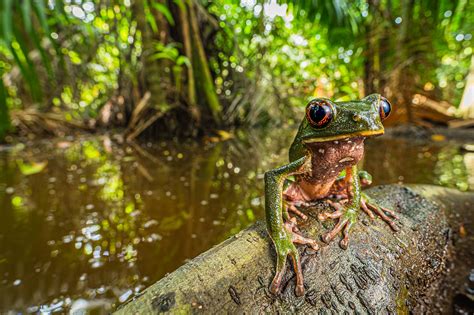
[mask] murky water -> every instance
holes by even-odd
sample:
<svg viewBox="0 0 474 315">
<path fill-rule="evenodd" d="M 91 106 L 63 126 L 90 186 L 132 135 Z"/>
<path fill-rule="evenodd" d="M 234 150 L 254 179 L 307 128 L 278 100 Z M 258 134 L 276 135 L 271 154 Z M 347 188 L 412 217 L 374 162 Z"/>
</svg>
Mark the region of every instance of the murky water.
<svg viewBox="0 0 474 315">
<path fill-rule="evenodd" d="M 292 135 L 281 136 L 271 132 L 244 136 L 243 132 L 226 141 L 211 139 L 201 144 L 168 142 L 130 146 L 117 145 L 108 136 L 86 137 L 77 139 L 44 141 L 0 149 L 0 311 L 57 312 L 85 307 L 108 311 L 200 253 L 263 217 L 263 172 L 285 162 Z M 364 166 L 374 176 L 374 184 L 397 183 L 432 183 L 466 190 L 473 187 L 472 180 L 473 153 L 462 151 L 459 145 L 442 142 L 425 143 L 408 140 L 379 138 L 368 141 Z"/>
</svg>

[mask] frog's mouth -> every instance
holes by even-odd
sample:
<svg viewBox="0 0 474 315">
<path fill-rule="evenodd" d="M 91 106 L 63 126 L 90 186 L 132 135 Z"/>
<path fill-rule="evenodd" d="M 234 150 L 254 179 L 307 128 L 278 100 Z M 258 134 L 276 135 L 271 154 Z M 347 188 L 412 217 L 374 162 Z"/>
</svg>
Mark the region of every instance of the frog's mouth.
<svg viewBox="0 0 474 315">
<path fill-rule="evenodd" d="M 338 135 L 325 137 L 312 138 L 303 140 L 304 143 L 312 143 L 325 142 L 337 140 L 354 138 L 359 137 L 370 137 L 374 136 L 383 135 L 384 133 L 384 129 L 379 129 L 381 130 L 375 130 L 363 131 L 347 134 Z"/>
</svg>

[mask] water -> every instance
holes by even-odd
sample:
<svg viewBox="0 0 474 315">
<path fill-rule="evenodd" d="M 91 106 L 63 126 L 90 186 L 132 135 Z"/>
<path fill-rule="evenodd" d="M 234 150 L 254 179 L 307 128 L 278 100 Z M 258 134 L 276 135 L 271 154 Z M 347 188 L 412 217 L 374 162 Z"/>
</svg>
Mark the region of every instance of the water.
<svg viewBox="0 0 474 315">
<path fill-rule="evenodd" d="M 58 312 L 86 307 L 107 312 L 195 256 L 263 217 L 263 172 L 287 161 L 287 151 L 293 135 L 275 135 L 275 132 L 246 135 L 241 131 L 225 142 L 211 137 L 202 143 L 162 142 L 137 146 L 117 145 L 108 135 L 36 142 L 0 149 L 0 311 Z M 464 190 L 473 189 L 472 177 L 473 154 L 461 149 L 460 145 L 446 142 L 415 142 L 409 139 L 390 139 L 382 137 L 368 141 L 363 166 L 374 176 L 374 184 L 397 183 L 401 182 L 439 184 Z"/>
</svg>

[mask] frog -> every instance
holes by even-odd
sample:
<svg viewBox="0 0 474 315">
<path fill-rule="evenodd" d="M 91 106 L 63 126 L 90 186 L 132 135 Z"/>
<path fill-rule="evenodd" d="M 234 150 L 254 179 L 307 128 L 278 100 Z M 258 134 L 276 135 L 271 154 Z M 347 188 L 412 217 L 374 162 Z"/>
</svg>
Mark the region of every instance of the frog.
<svg viewBox="0 0 474 315">
<path fill-rule="evenodd" d="M 352 101 L 336 102 L 326 98 L 316 98 L 309 101 L 305 109 L 305 116 L 300 124 L 296 135 L 289 149 L 289 163 L 264 173 L 265 190 L 265 207 L 267 230 L 276 251 L 276 263 L 275 274 L 270 285 L 270 292 L 278 296 L 286 268 L 287 257 L 291 258 L 296 278 L 295 295 L 303 296 L 305 289 L 300 257 L 296 245 L 306 245 L 316 252 L 321 248 L 317 240 L 304 236 L 298 227 L 299 221 L 309 219 L 300 209 L 312 203 L 323 200 L 335 211 L 318 213 L 317 217 L 319 221 L 335 220 L 335 226 L 321 236 L 322 243 L 328 244 L 342 233 L 339 244 L 342 249 L 348 249 L 350 230 L 358 223 L 360 211 L 364 212 L 373 220 L 378 216 L 395 232 L 400 229 L 396 223 L 399 218 L 395 212 L 379 205 L 361 190 L 372 182 L 372 176 L 367 172 L 359 169 L 358 164 L 363 159 L 365 139 L 383 135 L 385 131 L 383 121 L 392 113 L 392 104 L 380 94 L 371 94 L 359 100 Z"/>
</svg>

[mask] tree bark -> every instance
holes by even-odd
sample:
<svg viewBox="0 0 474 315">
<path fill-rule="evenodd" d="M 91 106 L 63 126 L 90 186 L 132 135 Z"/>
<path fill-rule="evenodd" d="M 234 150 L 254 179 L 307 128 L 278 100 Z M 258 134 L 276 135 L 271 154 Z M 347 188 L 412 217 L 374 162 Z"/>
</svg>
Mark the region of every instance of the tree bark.
<svg viewBox="0 0 474 315">
<path fill-rule="evenodd" d="M 190 20 L 191 37 L 193 40 L 193 58 L 192 62 L 194 70 L 195 79 L 207 102 L 207 105 L 213 118 L 214 122 L 219 123 L 221 120 L 221 116 L 222 108 L 215 90 L 213 79 L 209 67 L 207 59 L 202 42 L 193 1 L 189 1 L 189 5 L 188 12 Z"/>
<path fill-rule="evenodd" d="M 414 186 L 410 188 L 396 185 L 371 188 L 368 193 L 382 205 L 395 210 L 400 217 L 401 230 L 397 233 L 392 232 L 380 219 L 370 222 L 365 215 L 360 215 L 361 224 L 357 224 L 351 233 L 349 250 L 342 250 L 335 241 L 323 247 L 316 254 L 307 248 L 299 247 L 304 272 L 306 292 L 302 298 L 294 295 L 295 280 L 292 268 L 288 267 L 281 295 L 277 297 L 270 294 L 268 288 L 274 272 L 275 256 L 273 248 L 262 221 L 202 254 L 145 290 L 139 297 L 119 307 L 116 314 L 152 314 L 161 312 L 180 313 L 300 313 L 341 314 L 345 312 L 374 314 L 443 313 L 449 312 L 449 302 L 457 288 L 451 282 L 451 288 L 444 288 L 443 280 L 451 281 L 457 279 L 453 272 L 469 274 L 469 262 L 474 254 L 465 250 L 473 247 L 474 236 L 455 237 L 461 219 L 466 230 L 472 231 L 474 215 L 471 210 L 474 204 L 474 193 L 462 193 L 456 190 L 432 186 Z M 317 239 L 328 227 L 316 222 L 317 213 L 324 210 L 325 204 L 321 202 L 305 210 L 310 218 L 301 228 L 304 234 Z M 455 250 L 461 246 L 460 254 Z"/>
</svg>

